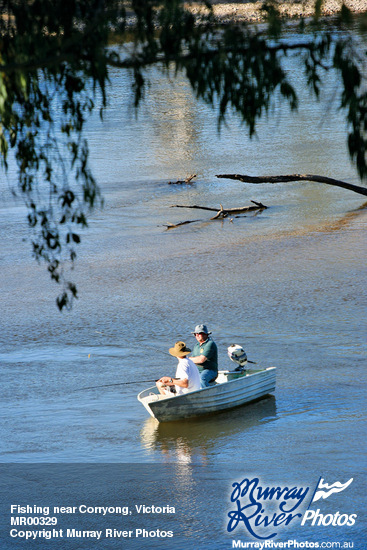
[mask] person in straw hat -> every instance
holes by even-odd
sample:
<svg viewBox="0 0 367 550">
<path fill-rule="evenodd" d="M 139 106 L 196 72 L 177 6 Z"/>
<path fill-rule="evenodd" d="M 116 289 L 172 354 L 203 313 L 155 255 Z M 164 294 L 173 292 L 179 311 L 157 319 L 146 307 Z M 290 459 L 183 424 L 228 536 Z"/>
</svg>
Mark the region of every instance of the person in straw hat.
<svg viewBox="0 0 367 550">
<path fill-rule="evenodd" d="M 175 388 L 176 395 L 187 393 L 200 389 L 201 385 L 200 375 L 197 367 L 191 359 L 187 357 L 191 352 L 184 342 L 178 340 L 173 347 L 169 349 L 169 353 L 173 356 L 178 358 L 178 363 L 175 378 L 164 376 L 156 382 L 157 387 L 162 395 L 175 395 L 171 392 L 171 388 Z"/>
</svg>

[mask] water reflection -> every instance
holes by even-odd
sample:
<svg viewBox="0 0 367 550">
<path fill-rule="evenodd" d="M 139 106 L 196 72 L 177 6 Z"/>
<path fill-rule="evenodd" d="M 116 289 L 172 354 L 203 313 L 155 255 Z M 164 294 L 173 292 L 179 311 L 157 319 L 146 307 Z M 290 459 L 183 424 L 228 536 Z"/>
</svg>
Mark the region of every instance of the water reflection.
<svg viewBox="0 0 367 550">
<path fill-rule="evenodd" d="M 168 462 L 174 461 L 182 463 L 199 463 L 206 464 L 213 448 L 217 455 L 221 448 L 227 447 L 235 436 L 238 445 L 238 435 L 245 435 L 247 431 L 261 423 L 274 421 L 276 417 L 276 400 L 274 396 L 270 396 L 255 403 L 201 418 L 169 423 L 161 423 L 150 417 L 145 422 L 140 434 L 142 444 L 148 452 L 161 454 L 164 460 Z"/>
</svg>

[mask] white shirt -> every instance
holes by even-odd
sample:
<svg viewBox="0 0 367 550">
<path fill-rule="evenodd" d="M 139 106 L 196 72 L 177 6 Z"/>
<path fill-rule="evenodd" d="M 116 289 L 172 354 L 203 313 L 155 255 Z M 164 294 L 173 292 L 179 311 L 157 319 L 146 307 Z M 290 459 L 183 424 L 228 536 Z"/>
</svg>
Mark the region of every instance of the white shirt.
<svg viewBox="0 0 367 550">
<path fill-rule="evenodd" d="M 184 394 L 190 392 L 198 390 L 201 388 L 201 380 L 200 375 L 198 369 L 196 365 L 191 359 L 186 357 L 187 358 L 179 358 L 179 360 L 176 372 L 175 378 L 184 379 L 188 379 L 188 387 L 186 388 L 176 385 L 176 395 Z"/>
</svg>

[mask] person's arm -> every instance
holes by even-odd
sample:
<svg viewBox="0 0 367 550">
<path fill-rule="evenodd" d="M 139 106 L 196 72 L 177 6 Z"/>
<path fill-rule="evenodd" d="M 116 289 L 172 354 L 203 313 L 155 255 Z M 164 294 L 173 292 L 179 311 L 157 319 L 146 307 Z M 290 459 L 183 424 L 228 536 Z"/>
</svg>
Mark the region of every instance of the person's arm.
<svg viewBox="0 0 367 550">
<path fill-rule="evenodd" d="M 184 388 L 188 388 L 189 382 L 188 378 L 181 379 L 177 379 L 173 378 L 172 380 L 173 384 Z"/>
<path fill-rule="evenodd" d="M 200 356 L 190 357 L 190 358 L 195 364 L 199 364 L 200 365 L 206 362 L 207 361 L 207 357 L 204 355 L 198 355 Z"/>
<path fill-rule="evenodd" d="M 198 365 L 202 365 L 208 360 L 213 360 L 217 352 L 216 350 L 217 350 L 215 343 L 213 341 L 209 340 L 204 344 L 205 346 L 205 354 L 207 355 L 202 354 L 192 357 L 190 355 L 190 358 L 194 363 Z"/>
<path fill-rule="evenodd" d="M 189 387 L 188 386 L 188 380 L 187 378 L 181 379 L 164 376 L 157 381 L 166 386 L 171 386 L 176 385 L 185 388 Z"/>
</svg>

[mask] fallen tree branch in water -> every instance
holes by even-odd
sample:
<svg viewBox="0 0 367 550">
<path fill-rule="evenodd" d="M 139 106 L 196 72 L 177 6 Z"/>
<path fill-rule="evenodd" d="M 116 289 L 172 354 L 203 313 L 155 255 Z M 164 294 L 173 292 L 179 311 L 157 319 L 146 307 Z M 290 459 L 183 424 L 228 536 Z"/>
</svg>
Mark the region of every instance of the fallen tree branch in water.
<svg viewBox="0 0 367 550">
<path fill-rule="evenodd" d="M 217 215 L 212 219 L 217 218 L 220 213 L 232 214 L 242 213 L 255 210 L 264 209 L 268 208 L 268 207 L 258 202 L 251 200 L 251 201 L 255 206 L 238 207 L 234 208 L 228 208 L 224 209 L 222 205 L 220 205 L 220 209 L 216 208 L 196 205 L 171 205 L 171 208 L 182 208 L 195 209 L 199 209 L 217 212 Z"/>
<path fill-rule="evenodd" d="M 207 207 L 195 205 L 172 205 L 169 207 L 174 208 L 182 208 L 195 209 L 199 209 L 217 212 L 218 210 L 218 208 Z"/>
<path fill-rule="evenodd" d="M 196 174 L 194 174 L 189 176 L 184 180 L 178 180 L 175 182 L 173 182 L 169 181 L 168 184 L 173 185 L 189 184 L 196 176 Z"/>
<path fill-rule="evenodd" d="M 199 222 L 204 220 L 189 220 L 187 221 L 179 222 L 176 224 L 169 222 L 167 222 L 166 224 L 162 224 L 168 229 L 170 229 L 178 227 L 182 225 Z"/>
<path fill-rule="evenodd" d="M 259 203 L 254 201 L 250 201 L 255 204 L 255 206 L 251 206 L 234 208 L 224 209 L 222 205 L 220 205 L 220 209 L 215 216 L 210 219 L 213 220 L 227 217 L 229 215 L 233 215 L 241 213 L 246 212 L 257 210 L 262 210 L 267 208 L 269 208 L 261 203 Z"/>
<path fill-rule="evenodd" d="M 215 176 L 218 178 L 222 178 L 238 180 L 242 182 L 255 184 L 268 183 L 278 183 L 300 181 L 306 181 L 322 183 L 339 187 L 367 196 L 367 188 L 359 186 L 342 181 L 327 177 L 315 175 L 305 174 L 282 175 L 278 176 L 268 176 L 254 177 L 246 175 L 234 174 L 223 174 Z"/>
<path fill-rule="evenodd" d="M 171 208 L 178 208 L 199 209 L 216 212 L 216 215 L 210 218 L 210 220 L 223 219 L 229 216 L 229 215 L 233 215 L 257 210 L 260 211 L 269 207 L 261 203 L 252 200 L 251 202 L 254 203 L 254 206 L 239 207 L 226 209 L 220 204 L 220 209 L 216 208 L 202 206 L 196 205 L 171 205 Z M 205 221 L 203 220 L 190 220 L 186 221 L 180 222 L 176 224 L 169 222 L 163 225 L 168 229 L 171 229 L 179 226 L 200 221 Z"/>
</svg>

